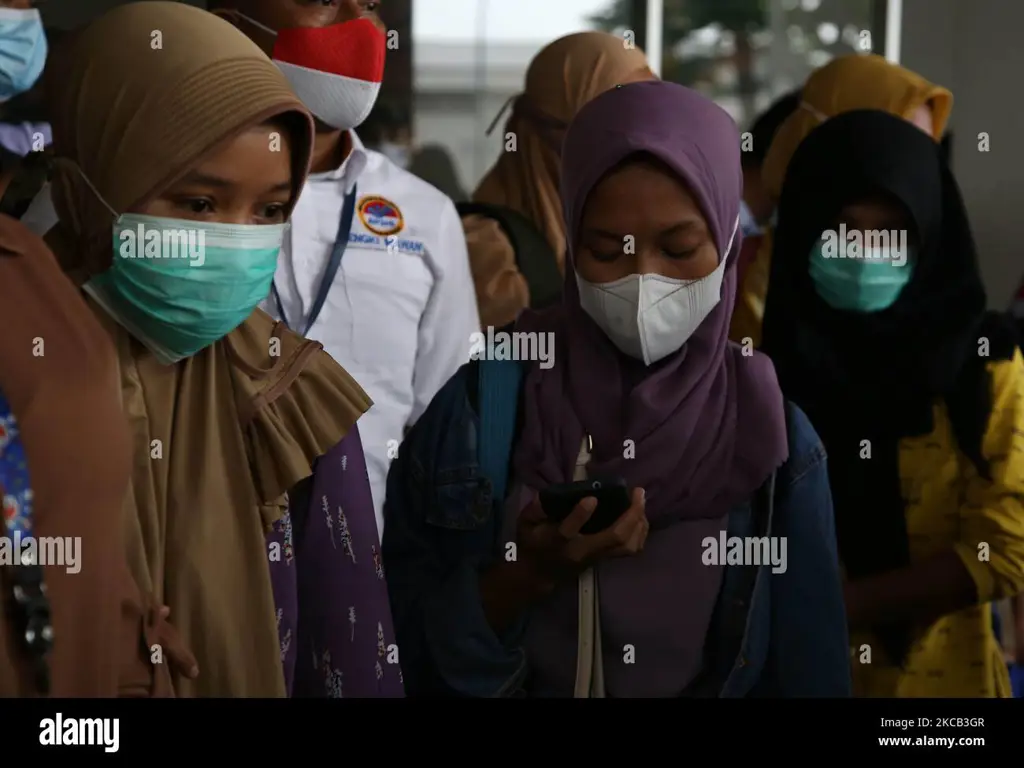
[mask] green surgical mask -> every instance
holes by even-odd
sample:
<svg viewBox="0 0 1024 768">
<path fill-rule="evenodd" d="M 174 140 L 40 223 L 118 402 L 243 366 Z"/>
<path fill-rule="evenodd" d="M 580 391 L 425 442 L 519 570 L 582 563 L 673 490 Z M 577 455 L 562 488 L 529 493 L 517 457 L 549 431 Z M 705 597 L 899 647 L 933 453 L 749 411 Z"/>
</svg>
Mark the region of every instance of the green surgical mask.
<svg viewBox="0 0 1024 768">
<path fill-rule="evenodd" d="M 92 278 L 83 288 L 163 363 L 169 365 L 191 356 L 219 340 L 243 323 L 270 291 L 286 225 L 241 225 L 204 222 L 134 214 L 120 215 L 113 226 L 114 261 L 110 269 Z"/>
<path fill-rule="evenodd" d="M 915 261 L 913 251 L 898 258 L 896 254 L 885 249 L 867 249 L 863 258 L 844 258 L 823 256 L 824 241 L 819 241 L 811 251 L 809 266 L 809 273 L 819 296 L 834 309 L 867 313 L 881 311 L 892 306 L 913 275 Z"/>
</svg>

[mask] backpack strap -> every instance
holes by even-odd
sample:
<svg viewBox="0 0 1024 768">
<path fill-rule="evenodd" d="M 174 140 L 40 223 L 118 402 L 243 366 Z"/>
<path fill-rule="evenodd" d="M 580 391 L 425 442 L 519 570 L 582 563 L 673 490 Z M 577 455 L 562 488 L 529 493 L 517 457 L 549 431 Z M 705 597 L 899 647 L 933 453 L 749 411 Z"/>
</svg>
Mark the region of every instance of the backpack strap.
<svg viewBox="0 0 1024 768">
<path fill-rule="evenodd" d="M 521 214 L 507 207 L 473 202 L 463 202 L 455 205 L 460 217 L 478 215 L 495 220 L 511 243 L 519 270 L 527 282 L 530 295 L 530 309 L 543 309 L 555 303 L 561 297 L 563 280 L 554 251 L 532 222 Z"/>
<path fill-rule="evenodd" d="M 478 449 L 478 460 L 482 473 L 490 482 L 493 500 L 499 505 L 504 502 L 508 484 L 510 460 L 516 432 L 520 388 L 524 371 L 523 362 L 509 360 L 478 360 L 470 364 L 476 368 L 476 408 L 479 418 Z"/>
</svg>

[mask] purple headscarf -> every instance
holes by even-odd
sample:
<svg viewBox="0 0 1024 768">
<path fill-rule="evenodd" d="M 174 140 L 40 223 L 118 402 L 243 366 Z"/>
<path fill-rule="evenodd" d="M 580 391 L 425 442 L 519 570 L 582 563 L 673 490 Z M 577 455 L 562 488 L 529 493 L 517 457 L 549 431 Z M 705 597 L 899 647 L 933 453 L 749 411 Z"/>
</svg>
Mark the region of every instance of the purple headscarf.
<svg viewBox="0 0 1024 768">
<path fill-rule="evenodd" d="M 562 151 L 561 192 L 568 243 L 563 303 L 549 312 L 524 314 L 520 329 L 555 333 L 555 365 L 546 371 L 535 366 L 526 379 L 525 424 L 515 457 L 516 480 L 534 489 L 571 480 L 584 434 L 594 439 L 590 475 L 617 475 L 646 490 L 646 509 L 652 531 L 641 556 L 602 563 L 599 575 L 608 690 L 617 696 L 652 696 L 677 694 L 699 668 L 700 651 L 721 580 L 721 570 L 701 565 L 701 541 L 724 529 L 731 506 L 750 497 L 788 456 L 783 400 L 770 359 L 757 353 L 747 356 L 727 338 L 737 287 L 736 264 L 742 237 L 736 230 L 742 190 L 740 135 L 727 112 L 694 91 L 672 83 L 657 81 L 625 85 L 604 93 L 583 107 L 568 129 Z M 592 189 L 616 165 L 637 152 L 653 155 L 678 174 L 698 201 L 720 253 L 735 234 L 724 275 L 721 300 L 680 351 L 644 371 L 639 378 L 628 372 L 641 365 L 624 357 L 581 308 L 572 262 L 584 207 Z M 574 671 L 572 659 L 557 658 L 575 650 L 574 628 L 554 626 L 575 621 L 575 584 L 549 613 L 542 609 L 527 650 L 543 674 L 556 675 L 563 665 Z M 632 643 L 649 632 L 657 637 L 630 667 L 615 663 L 617 639 Z M 544 646 L 573 643 L 550 657 Z M 624 450 L 627 439 L 635 445 L 635 455 Z"/>
</svg>

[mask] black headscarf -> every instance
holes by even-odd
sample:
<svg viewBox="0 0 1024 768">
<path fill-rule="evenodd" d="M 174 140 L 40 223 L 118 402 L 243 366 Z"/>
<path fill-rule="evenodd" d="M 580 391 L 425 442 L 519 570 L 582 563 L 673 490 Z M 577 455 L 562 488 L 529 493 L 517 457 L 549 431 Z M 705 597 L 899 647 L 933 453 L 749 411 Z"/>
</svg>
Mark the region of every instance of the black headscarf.
<svg viewBox="0 0 1024 768">
<path fill-rule="evenodd" d="M 841 560 L 851 580 L 898 569 L 910 563 L 905 511 L 907 502 L 899 479 L 898 452 L 900 438 L 930 434 L 937 400 L 946 404 L 959 449 L 985 477 L 989 471 L 980 449 L 991 410 L 991 384 L 985 363 L 1012 355 L 1015 341 L 1011 326 L 997 314 L 985 312 L 986 298 L 977 263 L 975 247 L 958 187 L 934 140 L 905 120 L 881 111 L 853 111 L 827 120 L 808 135 L 792 158 L 781 194 L 764 321 L 763 349 L 773 358 L 784 393 L 807 413 L 826 445 Z M 917 235 L 916 265 L 910 281 L 890 308 L 873 314 L 833 310 L 817 295 L 808 268 L 811 249 L 826 229 L 834 229 L 841 209 L 852 201 L 879 194 L 898 200 L 906 209 Z M 909 627 L 884 627 L 877 630 L 891 657 L 900 662 L 908 649 Z M 870 441 L 870 458 L 863 458 L 865 441 Z"/>
</svg>

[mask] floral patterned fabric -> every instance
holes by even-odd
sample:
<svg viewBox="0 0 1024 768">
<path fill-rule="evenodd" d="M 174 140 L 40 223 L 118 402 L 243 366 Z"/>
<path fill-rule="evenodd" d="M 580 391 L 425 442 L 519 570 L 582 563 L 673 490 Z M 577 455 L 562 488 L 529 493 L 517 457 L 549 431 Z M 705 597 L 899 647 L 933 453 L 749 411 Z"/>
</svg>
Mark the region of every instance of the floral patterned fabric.
<svg viewBox="0 0 1024 768">
<path fill-rule="evenodd" d="M 301 491 L 293 491 L 288 513 L 276 523 L 267 540 L 286 684 L 290 696 L 344 698 L 405 696 L 364 455 L 357 429 L 353 428 L 342 442 L 318 461 L 308 497 Z"/>
</svg>

